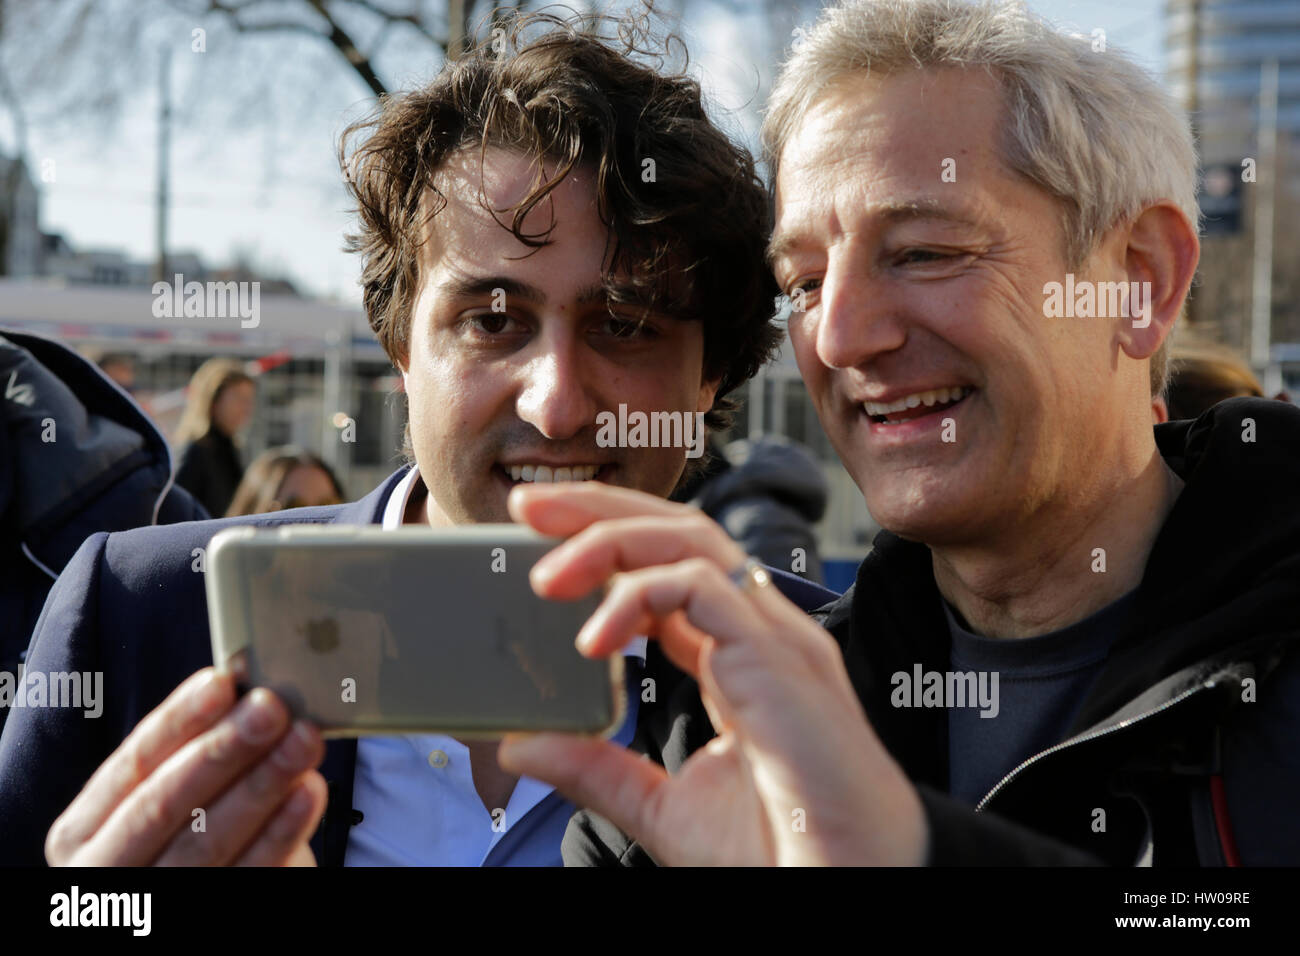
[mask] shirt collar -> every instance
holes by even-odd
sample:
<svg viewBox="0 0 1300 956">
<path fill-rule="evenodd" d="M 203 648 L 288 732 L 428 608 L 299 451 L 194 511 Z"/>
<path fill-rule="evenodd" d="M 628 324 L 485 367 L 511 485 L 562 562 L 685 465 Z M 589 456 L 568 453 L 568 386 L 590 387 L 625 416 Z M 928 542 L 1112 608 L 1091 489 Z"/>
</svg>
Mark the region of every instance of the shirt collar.
<svg viewBox="0 0 1300 956">
<path fill-rule="evenodd" d="M 409 471 L 393 489 L 383 512 L 382 527 L 386 530 L 394 530 L 401 527 L 408 502 L 419 478 L 418 465 L 412 465 Z M 639 636 L 630 640 L 624 648 L 624 657 L 636 657 L 645 666 L 648 638 L 644 636 Z"/>
<path fill-rule="evenodd" d="M 382 527 L 386 530 L 395 530 L 401 526 L 407 505 L 416 482 L 419 478 L 418 467 L 413 465 L 408 472 L 394 488 L 390 495 L 383 514 Z"/>
</svg>

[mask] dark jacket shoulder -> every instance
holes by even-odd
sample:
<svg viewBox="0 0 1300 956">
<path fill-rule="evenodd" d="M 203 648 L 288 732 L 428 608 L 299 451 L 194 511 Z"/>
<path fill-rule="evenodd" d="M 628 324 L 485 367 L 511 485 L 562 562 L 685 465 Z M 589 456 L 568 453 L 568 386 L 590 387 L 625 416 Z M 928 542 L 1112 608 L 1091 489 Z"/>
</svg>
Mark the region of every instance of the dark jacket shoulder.
<svg viewBox="0 0 1300 956">
<path fill-rule="evenodd" d="M 379 522 L 387 496 L 406 471 L 402 469 L 361 500 L 347 504 L 96 534 L 85 541 L 52 589 L 33 634 L 26 661 L 28 672 L 102 673 L 102 712 L 94 718 L 65 707 L 15 709 L 0 738 L 0 818 L 5 824 L 0 839 L 0 865 L 39 865 L 44 861 L 43 840 L 52 822 L 132 728 L 191 673 L 212 663 L 203 563 L 207 546 L 217 531 L 234 526 L 266 527 L 294 523 L 369 524 Z"/>
<path fill-rule="evenodd" d="M 53 582 L 85 540 L 95 533 L 208 518 L 207 512 L 186 492 L 172 483 L 172 459 L 165 439 L 132 398 L 85 358 L 58 342 L 36 335 L 0 328 L 0 377 L 6 384 L 7 399 L 0 414 L 0 606 L 0 672 L 14 674 Z M 0 722 L 8 712 L 0 709 Z"/>
</svg>

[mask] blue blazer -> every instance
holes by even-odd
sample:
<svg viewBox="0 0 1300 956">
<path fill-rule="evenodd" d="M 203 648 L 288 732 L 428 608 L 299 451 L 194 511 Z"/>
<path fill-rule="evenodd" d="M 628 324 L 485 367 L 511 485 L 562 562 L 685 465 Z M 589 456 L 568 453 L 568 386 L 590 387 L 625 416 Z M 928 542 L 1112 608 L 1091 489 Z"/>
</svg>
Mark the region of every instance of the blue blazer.
<svg viewBox="0 0 1300 956">
<path fill-rule="evenodd" d="M 290 523 L 380 524 L 389 495 L 408 470 L 405 466 L 360 500 L 347 504 L 94 534 L 85 540 L 53 587 L 37 623 L 26 658 L 28 672 L 103 672 L 103 714 L 88 719 L 80 709 L 54 707 L 13 709 L 0 737 L 0 865 L 43 865 L 45 837 L 54 820 L 137 723 L 193 672 L 212 664 L 204 576 L 196 568 L 197 556 L 219 530 L 240 524 L 267 528 Z M 357 745 L 355 738 L 329 740 L 320 770 L 329 787 L 329 806 L 310 844 L 320 865 L 342 866 L 353 816 L 352 797 Z M 792 601 L 807 611 L 833 600 L 837 594 L 787 572 L 773 570 L 774 581 Z M 628 687 L 640 687 L 639 661 L 627 659 Z"/>
</svg>

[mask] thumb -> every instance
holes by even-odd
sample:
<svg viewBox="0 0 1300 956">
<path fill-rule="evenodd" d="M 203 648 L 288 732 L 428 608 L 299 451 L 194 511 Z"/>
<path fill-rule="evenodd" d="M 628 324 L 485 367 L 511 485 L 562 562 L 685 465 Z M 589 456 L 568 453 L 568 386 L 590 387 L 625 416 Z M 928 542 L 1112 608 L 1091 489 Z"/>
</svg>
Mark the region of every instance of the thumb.
<svg viewBox="0 0 1300 956">
<path fill-rule="evenodd" d="M 296 846 L 294 851 L 285 863 L 286 866 L 293 867 L 315 867 L 317 864 L 313 853 L 310 847 L 307 843 L 301 843 Z"/>
<path fill-rule="evenodd" d="M 653 843 L 653 806 L 660 787 L 668 784 L 669 776 L 664 769 L 646 758 L 607 740 L 555 733 L 510 734 L 503 738 L 498 751 L 498 761 L 502 769 L 548 782 L 578 806 L 593 810 L 644 845 Z"/>
</svg>

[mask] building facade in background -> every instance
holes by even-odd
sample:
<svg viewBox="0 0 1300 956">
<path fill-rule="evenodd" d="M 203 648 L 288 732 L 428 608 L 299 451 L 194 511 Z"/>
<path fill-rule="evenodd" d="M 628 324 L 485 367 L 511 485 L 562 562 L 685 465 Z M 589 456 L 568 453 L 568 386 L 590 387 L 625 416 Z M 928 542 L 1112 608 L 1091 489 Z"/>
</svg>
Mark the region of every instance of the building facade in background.
<svg viewBox="0 0 1300 956">
<path fill-rule="evenodd" d="M 1189 307 L 1189 322 L 1250 355 L 1250 318 L 1253 305 L 1252 275 L 1256 246 L 1255 223 L 1264 195 L 1263 174 L 1273 173 L 1272 338 L 1276 354 L 1300 358 L 1300 95 L 1300 3 L 1295 0 L 1165 0 L 1166 84 L 1192 116 L 1203 168 L 1201 199 L 1206 219 L 1200 270 Z M 1260 143 L 1261 81 L 1267 64 L 1277 65 L 1276 150 L 1270 170 L 1266 146 Z M 1294 388 L 1300 363 L 1288 360 L 1284 372 Z"/>
</svg>

